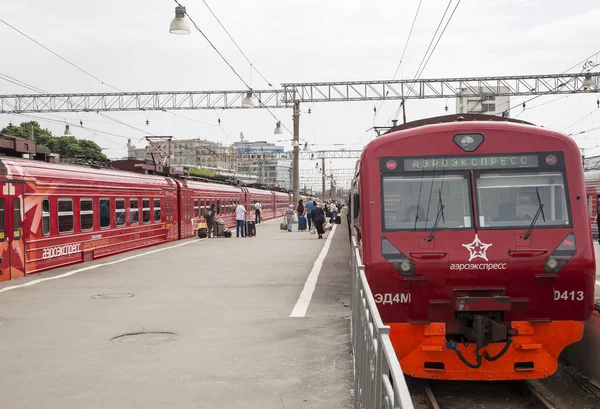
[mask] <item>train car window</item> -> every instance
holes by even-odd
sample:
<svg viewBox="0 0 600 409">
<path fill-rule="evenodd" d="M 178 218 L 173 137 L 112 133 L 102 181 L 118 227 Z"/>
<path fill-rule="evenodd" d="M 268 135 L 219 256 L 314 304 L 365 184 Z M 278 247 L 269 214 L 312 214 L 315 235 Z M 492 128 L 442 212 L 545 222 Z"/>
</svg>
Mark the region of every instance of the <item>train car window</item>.
<svg viewBox="0 0 600 409">
<path fill-rule="evenodd" d="M 93 229 L 94 225 L 93 207 L 93 203 L 92 199 L 80 199 L 80 227 L 81 231 L 84 231 Z"/>
<path fill-rule="evenodd" d="M 99 200 L 99 204 L 100 212 L 99 214 L 100 228 L 105 228 L 110 227 L 110 218 L 111 212 L 110 203 L 110 199 L 104 198 L 103 198 Z"/>
<path fill-rule="evenodd" d="M 0 198 L 0 242 L 1 242 L 6 240 L 5 233 L 5 200 L 4 198 Z"/>
<path fill-rule="evenodd" d="M 73 203 L 72 199 L 68 198 L 58 198 L 58 229 L 59 233 L 72 233 L 74 225 L 73 216 Z"/>
<path fill-rule="evenodd" d="M 570 224 L 570 220 L 567 203 L 567 198 L 563 174 L 559 172 L 521 173 L 515 174 L 482 172 L 476 180 L 476 186 L 479 214 L 479 223 L 481 227 L 511 227 L 526 228 L 530 225 L 538 210 L 540 203 L 544 205 L 545 220 L 541 217 L 536 221 L 535 228 L 543 226 L 566 226 Z"/>
<path fill-rule="evenodd" d="M 590 195 L 587 196 L 588 202 L 588 212 L 589 216 L 592 216 L 593 214 L 593 207 L 592 196 Z"/>
<path fill-rule="evenodd" d="M 125 200 L 124 198 L 120 198 L 115 200 L 115 207 L 116 225 L 119 226 L 124 226 L 126 223 L 126 217 Z"/>
<path fill-rule="evenodd" d="M 199 201 L 198 199 L 194 199 L 194 217 L 198 217 L 199 215 Z"/>
<path fill-rule="evenodd" d="M 430 229 L 438 218 L 437 229 L 460 229 L 472 227 L 470 184 L 466 174 L 458 175 L 447 175 L 441 175 L 417 177 L 413 176 L 385 176 L 382 183 L 383 191 L 383 222 L 385 231 L 399 230 Z M 442 204 L 444 217 L 438 217 Z"/>
<path fill-rule="evenodd" d="M 216 200 L 216 212 L 217 214 L 221 214 L 221 204 L 220 206 L 221 201 L 220 200 Z"/>
<path fill-rule="evenodd" d="M 50 234 L 50 201 L 47 199 L 43 199 L 42 202 L 42 232 L 44 236 L 46 236 Z M 4 232 L 4 229 L 1 230 Z"/>
<path fill-rule="evenodd" d="M 205 211 L 205 200 L 201 200 L 200 203 L 200 207 L 199 212 L 200 210 L 200 216 L 203 217 L 204 217 Z"/>
<path fill-rule="evenodd" d="M 13 238 L 17 240 L 21 238 L 20 227 L 21 225 L 20 198 L 13 198 Z"/>
<path fill-rule="evenodd" d="M 143 223 L 149 223 L 151 220 L 150 199 L 145 198 L 143 199 L 142 200 L 142 213 Z"/>
<path fill-rule="evenodd" d="M 156 198 L 154 200 L 154 221 L 156 222 L 160 222 L 161 220 L 161 200 Z"/>
<path fill-rule="evenodd" d="M 135 225 L 139 223 L 139 202 L 137 198 L 133 199 L 130 199 L 129 211 L 130 223 L 131 225 Z"/>
</svg>

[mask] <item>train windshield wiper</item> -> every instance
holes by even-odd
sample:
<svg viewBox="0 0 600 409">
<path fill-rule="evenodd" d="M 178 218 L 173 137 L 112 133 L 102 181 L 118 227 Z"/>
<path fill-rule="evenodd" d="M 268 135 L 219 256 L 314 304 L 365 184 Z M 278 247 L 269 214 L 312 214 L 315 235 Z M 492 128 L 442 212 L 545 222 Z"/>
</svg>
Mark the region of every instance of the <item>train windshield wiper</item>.
<svg viewBox="0 0 600 409">
<path fill-rule="evenodd" d="M 439 203 L 438 204 L 438 210 L 435 221 L 429 236 L 427 240 L 432 242 L 435 231 L 436 230 L 439 223 L 440 219 L 445 222 L 444 214 L 444 210 L 445 206 L 442 201 L 441 188 L 438 192 Z"/>
<path fill-rule="evenodd" d="M 536 188 L 536 191 L 538 203 L 538 208 L 536 213 L 530 225 L 528 230 L 524 236 L 523 235 L 523 239 L 528 239 L 536 222 L 540 215 L 541 214 L 544 221 L 545 222 L 546 221 L 543 209 L 544 205 L 541 201 L 541 200 L 538 188 Z"/>
</svg>

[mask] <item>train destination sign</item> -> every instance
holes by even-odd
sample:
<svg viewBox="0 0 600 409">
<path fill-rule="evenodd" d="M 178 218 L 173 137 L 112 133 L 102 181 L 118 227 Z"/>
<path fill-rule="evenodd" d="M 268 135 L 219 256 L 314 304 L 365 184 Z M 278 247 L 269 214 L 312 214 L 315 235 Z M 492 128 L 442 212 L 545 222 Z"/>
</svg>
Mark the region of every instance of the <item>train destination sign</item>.
<svg viewBox="0 0 600 409">
<path fill-rule="evenodd" d="M 495 155 L 493 156 L 468 156 L 437 158 L 410 158 L 404 159 L 404 171 L 451 170 L 489 169 L 539 168 L 538 155 Z"/>
</svg>

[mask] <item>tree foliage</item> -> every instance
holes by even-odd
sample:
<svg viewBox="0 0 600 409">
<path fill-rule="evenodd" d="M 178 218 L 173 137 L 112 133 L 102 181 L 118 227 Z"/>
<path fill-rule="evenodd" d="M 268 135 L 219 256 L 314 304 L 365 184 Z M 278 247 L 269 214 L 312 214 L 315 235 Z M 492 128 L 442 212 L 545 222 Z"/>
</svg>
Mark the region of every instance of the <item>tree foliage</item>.
<svg viewBox="0 0 600 409">
<path fill-rule="evenodd" d="M 67 158 L 85 157 L 95 159 L 106 159 L 106 157 L 102 152 L 102 148 L 93 141 L 82 139 L 78 139 L 72 136 L 54 136 L 48 129 L 44 129 L 35 121 L 24 122 L 17 126 L 11 124 L 0 131 L 1 133 L 27 139 L 29 139 L 30 128 L 33 127 L 33 135 L 37 144 L 46 146 L 54 153 L 58 154 L 62 157 Z"/>
</svg>

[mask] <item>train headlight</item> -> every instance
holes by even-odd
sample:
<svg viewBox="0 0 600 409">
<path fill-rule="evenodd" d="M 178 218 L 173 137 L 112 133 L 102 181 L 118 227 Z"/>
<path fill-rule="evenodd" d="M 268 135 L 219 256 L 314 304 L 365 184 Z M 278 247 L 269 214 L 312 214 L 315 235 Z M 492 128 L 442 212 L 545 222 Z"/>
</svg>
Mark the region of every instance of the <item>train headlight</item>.
<svg viewBox="0 0 600 409">
<path fill-rule="evenodd" d="M 570 232 L 562 241 L 550 255 L 545 262 L 545 271 L 548 273 L 558 273 L 570 260 L 574 256 L 576 252 L 576 245 L 574 233 Z"/>
<path fill-rule="evenodd" d="M 382 237 L 382 254 L 385 260 L 389 262 L 401 275 L 405 276 L 414 275 L 415 273 L 415 267 L 413 263 L 398 249 L 386 238 Z"/>
</svg>

